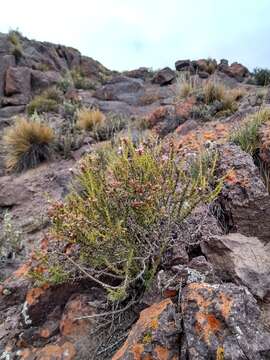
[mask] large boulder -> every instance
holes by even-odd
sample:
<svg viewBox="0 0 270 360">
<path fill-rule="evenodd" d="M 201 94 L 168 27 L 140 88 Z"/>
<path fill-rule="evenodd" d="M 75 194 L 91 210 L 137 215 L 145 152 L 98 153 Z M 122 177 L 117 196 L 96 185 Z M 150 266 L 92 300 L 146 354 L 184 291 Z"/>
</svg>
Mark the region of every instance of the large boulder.
<svg viewBox="0 0 270 360">
<path fill-rule="evenodd" d="M 135 105 L 139 101 L 140 97 L 144 94 L 144 90 L 143 81 L 139 79 L 133 79 L 128 77 L 122 76 L 117 76 L 110 81 L 105 85 L 97 89 L 93 95 L 96 98 L 100 100 L 113 101 L 122 101 L 127 103 L 131 105 Z"/>
<path fill-rule="evenodd" d="M 220 64 L 218 66 L 219 71 L 220 71 L 231 77 L 236 79 L 238 81 L 243 81 L 244 79 L 245 78 L 249 76 L 249 70 L 243 65 L 239 63 L 235 62 L 230 65 L 228 65 L 228 61 L 226 60 L 221 60 Z"/>
<path fill-rule="evenodd" d="M 163 69 L 158 71 L 155 75 L 152 80 L 153 83 L 161 85 L 166 85 L 171 84 L 176 77 L 176 75 L 174 71 L 168 67 L 163 68 Z"/>
<path fill-rule="evenodd" d="M 175 62 L 175 67 L 177 71 L 189 71 L 192 66 L 191 65 L 191 61 L 189 60 L 179 60 Z"/>
<path fill-rule="evenodd" d="M 249 236 L 257 237 L 266 242 L 270 242 L 270 197 L 257 168 L 254 163 L 252 157 L 237 146 L 232 144 L 226 144 L 220 147 L 220 154 L 219 171 L 220 175 L 225 176 L 225 184 L 219 197 L 226 215 L 226 225 L 231 232 L 237 232 Z"/>
<path fill-rule="evenodd" d="M 181 306 L 182 310 L 184 334 L 181 351 L 182 359 L 196 360 L 217 359 L 239 360 L 252 359 L 265 360 L 270 358 L 270 332 L 264 326 L 261 320 L 261 313 L 254 298 L 245 287 L 239 287 L 233 284 L 217 284 L 211 285 L 204 283 L 191 283 L 184 289 Z"/>
<path fill-rule="evenodd" d="M 5 86 L 6 72 L 9 67 L 14 67 L 15 65 L 15 57 L 12 55 L 0 55 L 0 96 L 3 96 L 4 94 Z M 1 103 L 0 106 L 1 108 Z"/>
<path fill-rule="evenodd" d="M 270 244 L 264 245 L 258 238 L 245 236 L 236 233 L 226 235 L 213 237 L 201 245 L 203 252 L 207 258 L 213 265 L 216 271 L 221 278 L 226 281 L 232 281 L 241 285 L 245 285 L 251 292 L 255 296 L 263 300 L 265 298 L 270 298 Z"/>
<path fill-rule="evenodd" d="M 6 96 L 10 96 L 18 94 L 22 94 L 26 99 L 26 103 L 28 101 L 31 91 L 31 72 L 29 68 L 25 67 L 9 67 L 6 72 L 5 85 L 5 94 Z"/>
<path fill-rule="evenodd" d="M 140 67 L 140 68 L 132 70 L 126 71 L 122 74 L 124 75 L 132 78 L 136 78 L 144 80 L 146 80 L 146 78 L 150 78 L 151 76 L 151 71 L 146 67 Z"/>
<path fill-rule="evenodd" d="M 178 359 L 179 357 L 180 331 L 178 325 L 175 304 L 174 306 L 170 299 L 166 299 L 161 302 L 154 304 L 141 312 L 139 319 L 130 332 L 128 338 L 123 346 L 117 352 L 113 357 L 112 360 L 128 360 L 151 359 L 155 360 L 174 359 Z"/>
<path fill-rule="evenodd" d="M 60 73 L 56 71 L 47 71 L 31 70 L 31 82 L 32 90 L 39 90 L 44 89 L 57 84 L 61 81 L 62 77 Z"/>
<path fill-rule="evenodd" d="M 235 62 L 229 66 L 228 72 L 228 76 L 229 75 L 235 78 L 240 81 L 242 81 L 245 76 L 246 78 L 249 74 L 248 68 L 243 65 L 239 63 Z"/>
</svg>

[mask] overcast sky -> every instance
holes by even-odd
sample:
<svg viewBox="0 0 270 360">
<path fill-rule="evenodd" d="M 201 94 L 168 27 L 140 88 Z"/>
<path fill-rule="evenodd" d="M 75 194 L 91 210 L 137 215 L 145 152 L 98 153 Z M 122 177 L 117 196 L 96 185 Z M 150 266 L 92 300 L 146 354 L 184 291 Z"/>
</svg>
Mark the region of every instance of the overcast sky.
<svg viewBox="0 0 270 360">
<path fill-rule="evenodd" d="M 10 29 L 18 28 L 26 37 L 72 46 L 78 49 L 85 55 L 93 57 L 111 69 L 124 70 L 131 69 L 141 66 L 160 68 L 166 66 L 173 66 L 176 60 L 185 58 L 196 59 L 205 57 L 226 58 L 231 62 L 238 61 L 246 65 L 251 69 L 255 67 L 270 67 L 270 0 L 91 0 L 48 0 L 44 1 L 32 0 L 2 0 L 0 14 L 0 32 L 6 32 Z"/>
</svg>

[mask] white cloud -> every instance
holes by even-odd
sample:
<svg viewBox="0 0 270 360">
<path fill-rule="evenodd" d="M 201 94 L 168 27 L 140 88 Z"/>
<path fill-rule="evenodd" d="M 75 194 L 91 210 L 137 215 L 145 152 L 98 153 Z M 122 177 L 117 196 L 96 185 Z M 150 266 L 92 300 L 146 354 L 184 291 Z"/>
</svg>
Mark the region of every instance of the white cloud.
<svg viewBox="0 0 270 360">
<path fill-rule="evenodd" d="M 42 3 L 32 0 L 15 0 L 1 4 L 0 23 L 0 31 L 5 32 L 10 28 L 19 28 L 27 37 L 60 43 L 76 47 L 85 54 L 94 57 L 111 68 L 128 69 L 144 65 L 158 67 L 168 65 L 172 66 L 174 61 L 180 58 L 195 58 L 211 56 L 219 58 L 226 57 L 232 60 L 239 60 L 251 66 L 259 65 L 270 66 L 270 46 L 267 38 L 270 28 L 268 17 L 270 6 L 269 0 L 228 0 L 224 2 L 216 0 L 136 0 L 78 0 L 74 1 L 58 0 L 48 0 Z"/>
</svg>

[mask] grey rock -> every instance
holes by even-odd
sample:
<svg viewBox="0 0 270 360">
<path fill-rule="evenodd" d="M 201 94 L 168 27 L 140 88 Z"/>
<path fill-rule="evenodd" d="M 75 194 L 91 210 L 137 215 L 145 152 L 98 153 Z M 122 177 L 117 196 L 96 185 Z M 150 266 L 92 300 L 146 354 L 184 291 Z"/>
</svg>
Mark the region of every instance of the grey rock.
<svg viewBox="0 0 270 360">
<path fill-rule="evenodd" d="M 150 77 L 151 77 L 151 73 L 149 69 L 150 68 L 144 67 L 140 67 L 140 68 L 128 71 L 125 71 L 123 74 L 128 77 L 141 79 L 145 80 Z"/>
<path fill-rule="evenodd" d="M 189 60 L 179 60 L 175 62 L 175 67 L 177 71 L 188 71 L 190 69 L 191 65 L 191 61 Z"/>
<path fill-rule="evenodd" d="M 1 108 L 0 109 L 0 118 L 9 118 L 15 115 L 17 115 L 21 113 L 25 110 L 25 106 L 24 105 L 21 105 L 17 106 L 8 106 Z M 21 101 L 20 102 L 21 104 Z"/>
<path fill-rule="evenodd" d="M 171 84 L 176 77 L 176 75 L 174 71 L 168 67 L 166 67 L 156 73 L 152 80 L 153 83 L 161 85 L 161 86 Z"/>
<path fill-rule="evenodd" d="M 31 83 L 32 89 L 33 91 L 47 88 L 60 82 L 62 78 L 61 74 L 59 72 L 53 71 L 46 71 L 32 70 L 31 73 Z"/>
<path fill-rule="evenodd" d="M 196 360 L 217 359 L 244 360 L 248 359 L 266 360 L 270 358 L 270 334 L 264 325 L 261 320 L 261 313 L 255 299 L 245 287 L 239 287 L 233 284 L 219 284 L 191 283 L 183 291 L 182 303 L 183 325 L 185 333 L 185 344 L 182 345 L 185 355 L 184 359 Z"/>
<path fill-rule="evenodd" d="M 262 299 L 270 297 L 270 243 L 266 245 L 261 242 L 258 238 L 252 237 L 247 237 L 243 235 L 235 233 L 212 238 L 202 243 L 201 247 L 203 252 L 207 258 L 213 265 L 215 269 L 221 278 L 226 281 L 232 281 L 238 284 L 246 286 L 251 292 L 255 296 Z"/>
<path fill-rule="evenodd" d="M 198 74 L 199 77 L 203 79 L 207 79 L 209 76 L 209 74 L 205 71 L 199 71 Z"/>
<path fill-rule="evenodd" d="M 220 195 L 220 200 L 227 216 L 227 226 L 231 232 L 237 232 L 247 236 L 252 236 L 257 237 L 265 242 L 270 242 L 270 197 L 260 176 L 259 171 L 255 165 L 251 156 L 243 151 L 238 146 L 231 144 L 227 144 L 220 147 L 220 154 L 219 171 L 220 175 L 224 175 L 231 173 L 230 178 L 225 179 L 225 184 Z"/>
<path fill-rule="evenodd" d="M 137 103 L 144 92 L 144 88 L 142 80 L 138 79 L 134 79 L 123 76 L 120 76 L 113 79 L 105 85 L 96 90 L 93 96 L 99 100 L 114 101 L 122 101 L 128 104 L 133 105 L 137 104 Z"/>
</svg>

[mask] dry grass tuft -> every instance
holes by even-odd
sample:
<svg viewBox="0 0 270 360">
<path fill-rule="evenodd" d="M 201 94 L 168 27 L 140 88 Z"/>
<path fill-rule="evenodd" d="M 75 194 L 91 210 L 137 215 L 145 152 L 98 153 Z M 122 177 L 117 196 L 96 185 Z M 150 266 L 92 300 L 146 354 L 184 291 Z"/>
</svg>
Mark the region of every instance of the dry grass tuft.
<svg viewBox="0 0 270 360">
<path fill-rule="evenodd" d="M 106 118 L 104 114 L 98 109 L 95 109 L 83 108 L 77 111 L 77 123 L 78 127 L 84 130 L 93 130 L 93 128 L 104 123 Z"/>
<path fill-rule="evenodd" d="M 7 149 L 6 164 L 8 170 L 11 171 L 21 172 L 27 170 L 27 169 L 36 167 L 38 164 L 51 158 L 52 150 L 51 146 L 54 139 L 54 134 L 52 129 L 46 125 L 39 122 L 31 120 L 22 117 L 17 119 L 14 125 L 7 130 L 4 136 L 4 143 Z"/>
</svg>

